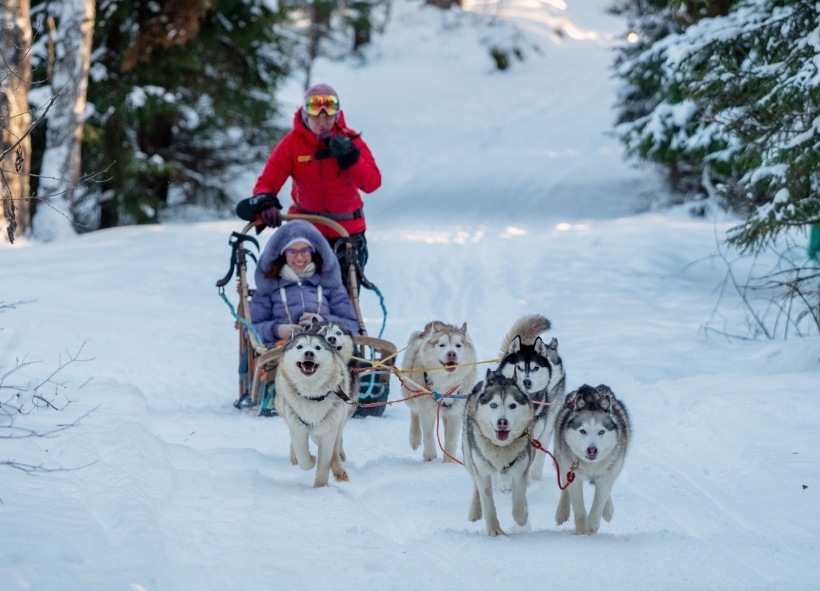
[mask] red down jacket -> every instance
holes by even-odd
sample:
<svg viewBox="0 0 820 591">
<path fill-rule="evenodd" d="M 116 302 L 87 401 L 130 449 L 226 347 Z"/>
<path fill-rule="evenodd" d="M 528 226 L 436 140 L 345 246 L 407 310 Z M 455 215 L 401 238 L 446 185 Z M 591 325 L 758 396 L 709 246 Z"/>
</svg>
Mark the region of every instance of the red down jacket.
<svg viewBox="0 0 820 591">
<path fill-rule="evenodd" d="M 332 135 L 343 134 L 350 138 L 360 150 L 360 158 L 354 165 L 346 170 L 341 170 L 334 158 L 315 159 L 315 153 L 326 148 L 326 144 L 304 124 L 300 108 L 294 115 L 292 129 L 273 149 L 253 190 L 253 194 L 268 193 L 278 194 L 288 177 L 292 177 L 291 199 L 293 203 L 287 212 L 293 214 L 349 214 L 360 210 L 363 216 L 353 219 L 337 220 L 350 234 L 361 233 L 367 228 L 362 210 L 363 204 L 360 192 L 371 193 L 381 186 L 381 174 L 366 143 L 345 125 L 344 114 L 340 110 Z M 328 227 L 320 223 L 318 227 L 324 236 L 330 238 L 338 235 Z"/>
</svg>

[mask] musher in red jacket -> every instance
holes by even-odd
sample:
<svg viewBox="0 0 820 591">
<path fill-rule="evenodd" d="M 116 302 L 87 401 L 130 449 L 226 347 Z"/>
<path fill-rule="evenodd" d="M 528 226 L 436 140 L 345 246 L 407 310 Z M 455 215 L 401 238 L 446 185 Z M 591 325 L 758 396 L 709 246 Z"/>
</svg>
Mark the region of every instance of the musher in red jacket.
<svg viewBox="0 0 820 591">
<path fill-rule="evenodd" d="M 237 206 L 237 214 L 248 221 L 259 220 L 267 226 L 276 227 L 281 224 L 281 204 L 276 196 L 288 178 L 292 178 L 290 214 L 316 214 L 335 220 L 349 232 L 359 266 L 363 269 L 368 257 L 365 235 L 366 226 L 361 192 L 371 193 L 381 186 L 381 174 L 369 148 L 360 135 L 347 127 L 336 90 L 326 84 L 317 84 L 307 90 L 303 104 L 294 115 L 293 128 L 273 149 L 253 189 L 253 198 L 242 200 Z M 317 224 L 317 228 L 328 240 L 339 257 L 338 234 L 324 224 Z"/>
</svg>

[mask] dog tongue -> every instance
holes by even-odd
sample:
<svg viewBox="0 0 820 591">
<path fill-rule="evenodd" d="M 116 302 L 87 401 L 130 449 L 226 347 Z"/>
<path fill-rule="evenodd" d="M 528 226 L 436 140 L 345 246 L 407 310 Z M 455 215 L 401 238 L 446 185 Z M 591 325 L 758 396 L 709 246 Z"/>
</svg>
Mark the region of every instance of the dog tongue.
<svg viewBox="0 0 820 591">
<path fill-rule="evenodd" d="M 496 433 L 497 438 L 501 441 L 505 441 L 508 437 L 509 435 L 509 431 L 503 430 L 497 430 Z"/>
</svg>

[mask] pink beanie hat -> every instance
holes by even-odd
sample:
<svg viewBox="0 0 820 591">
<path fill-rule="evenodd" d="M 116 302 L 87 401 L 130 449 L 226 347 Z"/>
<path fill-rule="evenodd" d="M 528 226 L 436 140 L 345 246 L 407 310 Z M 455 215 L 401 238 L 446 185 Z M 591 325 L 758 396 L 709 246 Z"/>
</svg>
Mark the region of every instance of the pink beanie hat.
<svg viewBox="0 0 820 591">
<path fill-rule="evenodd" d="M 338 93 L 329 85 L 321 83 L 323 84 L 317 84 L 311 87 L 306 91 L 305 95 L 305 99 L 312 96 L 325 95 L 330 95 L 338 97 Z"/>
</svg>

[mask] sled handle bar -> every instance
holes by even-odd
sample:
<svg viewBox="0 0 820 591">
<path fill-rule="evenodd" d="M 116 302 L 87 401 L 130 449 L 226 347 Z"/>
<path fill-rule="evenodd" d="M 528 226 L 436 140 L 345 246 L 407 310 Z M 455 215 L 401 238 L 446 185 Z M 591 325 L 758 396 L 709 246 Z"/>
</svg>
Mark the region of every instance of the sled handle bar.
<svg viewBox="0 0 820 591">
<path fill-rule="evenodd" d="M 255 220 L 247 223 L 244 227 L 241 233 L 233 232 L 229 243 L 232 247 L 232 251 L 229 270 L 225 276 L 216 282 L 217 287 L 222 288 L 228 283 L 233 275 L 238 264 L 238 250 L 244 241 L 249 241 L 259 248 L 258 240 L 249 235 L 249 231 L 257 225 L 259 221 Z M 311 222 L 324 224 L 338 233 L 342 238 L 349 238 L 349 234 L 344 227 L 333 220 L 322 216 L 309 214 L 289 214 L 281 216 L 283 221 L 290 221 L 299 219 Z"/>
<path fill-rule="evenodd" d="M 282 221 L 303 220 L 315 223 L 319 223 L 328 226 L 342 237 L 349 237 L 349 234 L 346 229 L 334 220 L 319 215 L 307 214 L 286 214 L 281 216 Z M 242 231 L 243 234 L 246 234 L 259 223 L 256 221 L 251 221 L 246 224 Z"/>
</svg>

